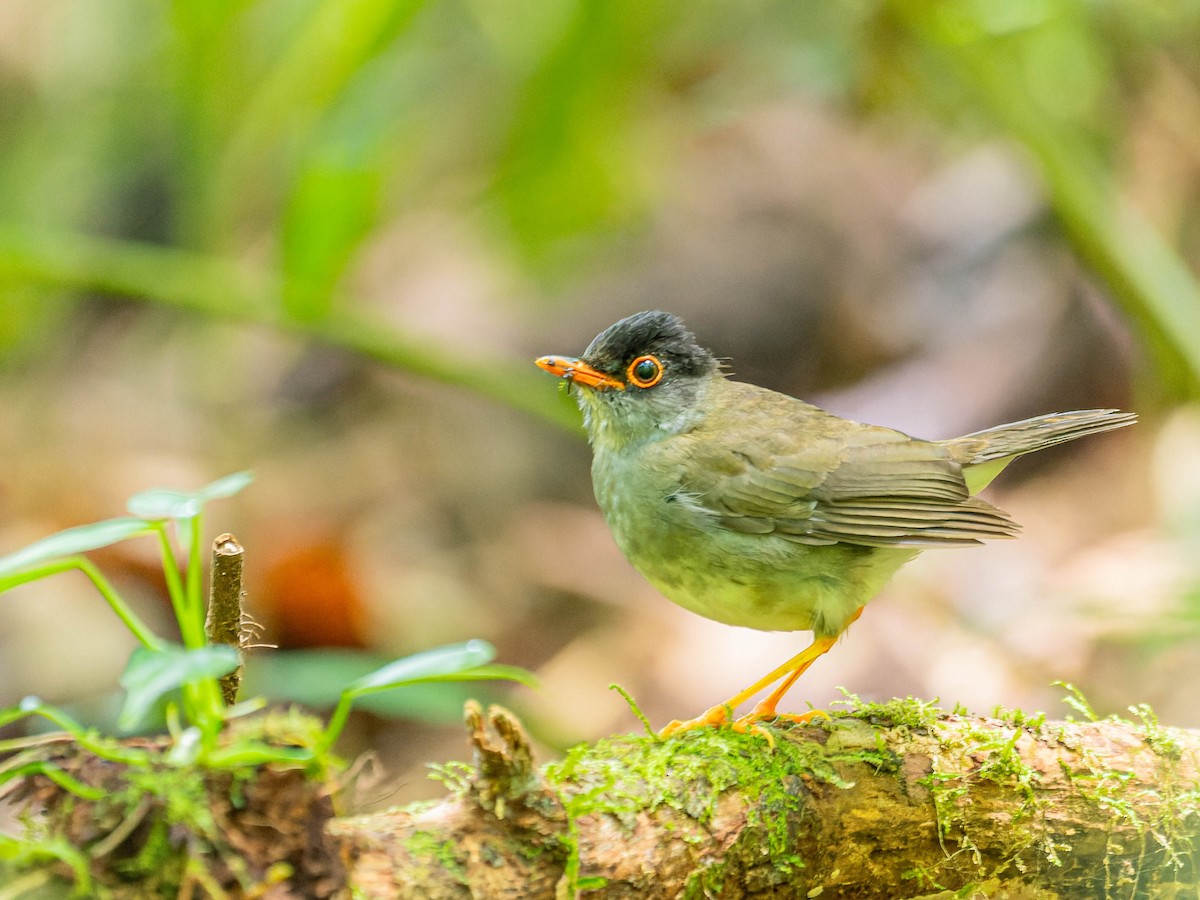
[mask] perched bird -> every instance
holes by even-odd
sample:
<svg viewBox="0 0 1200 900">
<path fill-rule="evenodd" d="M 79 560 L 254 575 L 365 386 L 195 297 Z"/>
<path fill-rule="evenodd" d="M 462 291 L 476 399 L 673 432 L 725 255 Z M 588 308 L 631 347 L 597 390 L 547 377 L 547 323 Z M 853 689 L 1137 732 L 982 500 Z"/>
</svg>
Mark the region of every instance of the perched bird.
<svg viewBox="0 0 1200 900">
<path fill-rule="evenodd" d="M 896 570 L 923 549 L 975 545 L 986 539 L 1014 537 L 1019 527 L 1005 512 L 974 496 L 1016 457 L 1087 435 L 1133 424 L 1136 415 L 1109 409 L 1074 411 L 1036 417 L 948 440 L 926 442 L 892 429 L 847 421 L 800 400 L 724 376 L 718 361 L 673 314 L 652 310 L 627 317 L 598 334 L 580 357 L 544 356 L 535 364 L 567 381 L 581 409 L 593 452 L 592 473 L 594 494 L 621 551 L 652 585 L 673 602 L 715 621 L 763 630 L 813 630 L 813 644 L 750 686 L 694 719 L 669 723 L 662 733 L 727 722 L 729 712 L 772 684 L 776 687 L 735 725 L 743 730 L 776 715 L 776 705 L 797 678 L 831 647 Z"/>
</svg>

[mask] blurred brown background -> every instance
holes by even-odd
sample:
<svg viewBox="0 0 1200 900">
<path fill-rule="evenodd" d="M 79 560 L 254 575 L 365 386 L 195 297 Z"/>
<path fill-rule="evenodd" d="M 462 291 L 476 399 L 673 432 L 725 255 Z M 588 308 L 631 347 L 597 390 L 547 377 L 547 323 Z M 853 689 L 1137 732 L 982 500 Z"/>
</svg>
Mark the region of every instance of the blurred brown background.
<svg viewBox="0 0 1200 900">
<path fill-rule="evenodd" d="M 68 526 L 120 514 L 127 495 L 152 485 L 191 488 L 244 467 L 258 476 L 248 492 L 210 508 L 208 528 L 236 533 L 247 548 L 248 605 L 278 649 L 253 656 L 249 687 L 285 701 L 335 695 L 352 660 L 319 647 L 396 656 L 478 636 L 541 677 L 543 688 L 411 689 L 382 715 L 357 717 L 344 748 L 375 748 L 403 785 L 385 800 L 427 795 L 423 764 L 465 752 L 456 720 L 468 692 L 509 704 L 553 748 L 638 725 L 609 682 L 628 688 L 655 724 L 694 714 L 798 651 L 810 635 L 760 633 L 708 623 L 662 600 L 620 557 L 590 497 L 589 454 L 572 404 L 530 362 L 541 353 L 578 353 L 601 327 L 642 308 L 673 310 L 742 378 L 802 397 L 841 415 L 941 438 L 1051 410 L 1113 405 L 1142 413 L 1138 427 L 1039 454 L 1014 466 L 988 494 L 1025 526 L 1021 541 L 925 555 L 909 566 L 788 699 L 828 706 L 844 687 L 872 700 L 911 694 L 985 712 L 998 705 L 1066 714 L 1057 678 L 1079 684 L 1102 715 L 1147 701 L 1165 724 L 1200 728 L 1200 411 L 1200 294 L 1194 280 L 1200 229 L 1200 6 L 1124 2 L 727 4 L 561 0 L 539 4 L 225 1 L 153 6 L 132 1 L 7 0 L 0 18 L 0 553 Z M 65 576 L 0 596 L 0 706 L 34 693 L 109 728 L 131 640 L 84 579 Z M 151 540 L 97 554 L 97 561 L 165 634 L 170 627 Z"/>
</svg>

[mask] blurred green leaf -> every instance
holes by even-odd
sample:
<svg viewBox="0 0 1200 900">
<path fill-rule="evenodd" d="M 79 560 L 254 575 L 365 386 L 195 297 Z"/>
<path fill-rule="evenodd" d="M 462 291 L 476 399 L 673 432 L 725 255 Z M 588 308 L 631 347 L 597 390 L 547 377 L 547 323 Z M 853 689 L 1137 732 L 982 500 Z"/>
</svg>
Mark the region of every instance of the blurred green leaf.
<svg viewBox="0 0 1200 900">
<path fill-rule="evenodd" d="M 462 366 L 459 349 L 407 333 L 381 322 L 349 312 L 314 323 L 285 317 L 280 307 L 281 285 L 268 275 L 218 258 L 135 242 L 106 240 L 75 233 L 32 232 L 0 225 L 0 278 L 11 277 L 58 288 L 98 290 L 227 320 L 262 324 L 324 342 L 443 383 L 458 386 L 582 435 L 578 413 L 573 403 L 559 395 L 555 383 L 525 360 L 476 359 L 474 366 Z M 479 371 L 487 371 L 491 377 L 480 378 Z"/>
<path fill-rule="evenodd" d="M 249 471 L 241 471 L 220 478 L 201 488 L 195 493 L 204 500 L 224 499 L 232 496 L 240 492 L 252 483 L 254 479 L 253 473 Z"/>
<path fill-rule="evenodd" d="M 289 317 L 309 321 L 321 319 L 332 311 L 336 284 L 357 245 L 375 222 L 383 177 L 371 159 L 322 155 L 300 171 L 283 218 L 284 309 Z"/>
<path fill-rule="evenodd" d="M 1194 39 L 1200 16 L 1197 4 L 1083 3 L 1067 0 L 795 4 L 784 0 L 757 0 L 747 8 L 706 1 L 684 5 L 651 0 L 552 0 L 519 8 L 473 0 L 458 4 L 356 0 L 336 3 L 242 0 L 147 5 L 126 1 L 80 7 L 6 78 L 0 165 L 0 279 L 8 296 L 29 295 L 0 322 L 0 341 L 45 341 L 66 305 L 45 300 L 100 291 L 274 327 L 341 346 L 575 427 L 514 365 L 483 384 L 455 370 L 453 354 L 379 324 L 363 298 L 344 290 L 365 246 L 434 212 L 493 259 L 502 284 L 529 284 L 553 269 L 575 280 L 633 238 L 650 204 L 674 189 L 670 168 L 680 152 L 708 140 L 767 133 L 760 111 L 771 110 L 772 130 L 818 104 L 828 117 L 870 130 L 874 119 L 903 135 L 932 133 L 927 160 L 982 140 L 1011 137 L 1039 160 L 1063 231 L 1141 329 L 1174 390 L 1194 390 L 1199 359 L 1196 282 L 1186 261 L 1198 218 L 1185 202 L 1159 222 L 1136 214 L 1140 136 L 1174 128 L 1186 144 L 1189 109 L 1200 64 Z M 240 263 L 182 253 L 180 247 L 225 252 Z"/>
<path fill-rule="evenodd" d="M 508 666 L 487 666 L 488 662 L 495 657 L 495 648 L 485 641 L 476 639 L 460 644 L 440 647 L 391 662 L 356 679 L 342 691 L 327 724 L 322 742 L 325 747 L 332 746 L 343 730 L 355 701 L 366 695 L 390 691 L 426 682 L 476 680 L 482 678 L 507 678 L 520 671 Z M 521 671 L 520 680 L 533 684 L 533 676 Z"/>
<path fill-rule="evenodd" d="M 244 694 L 265 694 L 274 701 L 296 703 L 315 708 L 331 707 L 337 704 L 344 686 L 386 664 L 388 659 L 378 654 L 332 649 L 306 651 L 290 650 L 254 655 L 248 660 L 243 685 Z M 449 724 L 460 720 L 463 703 L 472 696 L 490 696 L 493 689 L 476 683 L 470 670 L 462 675 L 462 680 L 446 681 L 417 681 L 386 692 L 369 694 L 356 701 L 355 707 L 381 716 L 413 718 L 432 723 Z M 499 680 L 518 680 L 528 684 L 528 672 L 514 667 L 487 665 L 480 669 L 497 669 L 493 677 Z"/>
<path fill-rule="evenodd" d="M 459 672 L 414 679 L 413 683 L 426 683 L 438 681 L 473 681 L 504 680 L 516 682 L 528 687 L 536 689 L 540 686 L 540 681 L 532 672 L 517 666 L 502 664 L 488 664 L 466 669 Z"/>
<path fill-rule="evenodd" d="M 266 654 L 255 654 L 248 659 L 244 682 L 245 693 L 262 693 L 273 699 L 291 701 L 314 707 L 334 705 L 340 697 L 344 686 L 388 663 L 389 659 L 376 653 L 328 648 L 315 650 L 282 650 Z"/>
<path fill-rule="evenodd" d="M 143 519 L 153 521 L 168 519 L 186 519 L 198 515 L 207 501 L 229 497 L 241 491 L 253 481 L 252 473 L 244 471 L 221 478 L 196 491 L 186 492 L 169 489 L 151 489 L 134 494 L 127 502 L 127 511 Z"/>
<path fill-rule="evenodd" d="M 241 188 L 258 177 L 278 178 L 278 159 L 275 152 L 283 139 L 292 148 L 305 146 L 343 92 L 369 62 L 405 31 L 424 4 L 419 0 L 346 0 L 307 6 L 307 16 L 286 34 L 277 34 L 276 40 L 285 42 L 267 70 L 249 87 L 250 93 L 222 161 L 221 193 L 232 202 L 238 201 Z"/>
<path fill-rule="evenodd" d="M 0 559 L 0 576 L 14 573 L 39 564 L 101 548 L 149 531 L 147 524 L 139 518 L 115 518 L 86 525 L 69 528 L 42 539 Z"/>
<path fill-rule="evenodd" d="M 641 168 L 645 161 L 640 113 L 641 95 L 653 92 L 659 74 L 653 64 L 657 42 L 668 33 L 670 5 L 654 0 L 582 0 L 573 6 L 573 15 L 563 20 L 559 38 L 547 47 L 543 58 L 517 92 L 507 142 L 496 168 L 495 191 L 518 245 L 536 259 L 562 241 L 596 229 L 604 230 L 629 219 L 640 209 Z"/>
<path fill-rule="evenodd" d="M 356 679 L 344 689 L 346 693 L 356 697 L 372 692 L 389 690 L 398 686 L 418 680 L 429 680 L 445 676 L 453 676 L 490 662 L 495 656 L 495 648 L 486 641 L 476 639 L 460 644 L 436 648 L 396 660 Z"/>
<path fill-rule="evenodd" d="M 924 53 L 928 89 L 936 91 L 955 85 L 964 99 L 955 109 L 956 114 L 984 115 L 1002 132 L 1021 144 L 1040 166 L 1054 210 L 1077 253 L 1106 281 L 1111 291 L 1157 355 L 1158 380 L 1183 397 L 1200 391 L 1200 286 L 1187 263 L 1139 213 L 1121 198 L 1111 163 L 1103 157 L 1104 138 L 1115 139 L 1097 130 L 1113 127 L 1110 69 L 1099 40 L 1081 5 L 1062 0 L 1052 5 L 1055 13 L 998 41 L 989 36 L 970 5 L 927 4 L 914 0 L 894 0 L 890 5 L 907 28 L 910 42 Z M 1069 77 L 1062 72 L 1063 64 L 1073 70 Z"/>
<path fill-rule="evenodd" d="M 239 664 L 238 649 L 225 645 L 212 645 L 191 649 L 176 645 L 170 645 L 156 650 L 140 647 L 134 650 L 118 682 L 126 691 L 126 700 L 118 719 L 118 727 L 127 731 L 137 727 L 163 695 L 184 685 L 210 678 L 217 678 L 234 670 Z"/>
</svg>

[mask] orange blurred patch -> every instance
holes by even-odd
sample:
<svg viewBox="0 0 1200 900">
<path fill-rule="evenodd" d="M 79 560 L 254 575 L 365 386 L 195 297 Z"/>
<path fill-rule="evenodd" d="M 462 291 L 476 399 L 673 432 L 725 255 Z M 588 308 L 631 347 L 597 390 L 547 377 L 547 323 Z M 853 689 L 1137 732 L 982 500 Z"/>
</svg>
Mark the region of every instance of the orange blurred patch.
<svg viewBox="0 0 1200 900">
<path fill-rule="evenodd" d="M 260 587 L 252 598 L 252 606 L 270 621 L 265 639 L 287 648 L 340 647 L 362 648 L 368 643 L 364 640 L 366 617 L 360 589 L 352 575 L 344 546 L 337 539 L 320 538 L 293 543 L 274 558 L 264 570 Z"/>
</svg>

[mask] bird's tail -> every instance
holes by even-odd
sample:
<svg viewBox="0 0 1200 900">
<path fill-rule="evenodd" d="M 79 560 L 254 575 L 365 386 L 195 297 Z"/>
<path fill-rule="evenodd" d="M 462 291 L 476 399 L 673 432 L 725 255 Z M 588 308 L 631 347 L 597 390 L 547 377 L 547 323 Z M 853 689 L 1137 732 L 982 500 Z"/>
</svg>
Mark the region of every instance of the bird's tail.
<svg viewBox="0 0 1200 900">
<path fill-rule="evenodd" d="M 967 467 L 1001 459 L 1007 459 L 1086 436 L 1132 425 L 1137 419 L 1136 414 L 1110 409 L 1074 411 L 1044 415 L 987 429 L 943 442 L 956 460 Z"/>
</svg>

